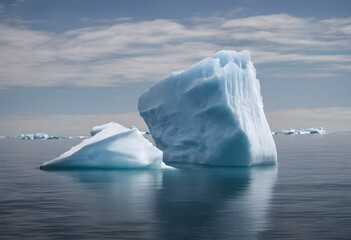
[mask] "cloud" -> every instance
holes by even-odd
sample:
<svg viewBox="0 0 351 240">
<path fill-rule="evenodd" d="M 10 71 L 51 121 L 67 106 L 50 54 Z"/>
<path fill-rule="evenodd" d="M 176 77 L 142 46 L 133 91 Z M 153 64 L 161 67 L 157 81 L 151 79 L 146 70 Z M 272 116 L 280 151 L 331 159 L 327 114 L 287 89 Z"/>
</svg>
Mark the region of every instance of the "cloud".
<svg viewBox="0 0 351 240">
<path fill-rule="evenodd" d="M 212 54 L 221 49 L 231 49 L 235 50 L 250 49 L 252 58 L 256 66 L 265 68 L 264 64 L 287 64 L 285 76 L 293 75 L 297 77 L 303 77 L 306 73 L 310 78 L 327 77 L 350 74 L 351 52 L 351 18 L 337 18 L 320 20 L 311 18 L 300 18 L 284 14 L 269 15 L 232 19 L 225 17 L 217 17 L 210 18 L 197 17 L 185 23 L 173 20 L 159 19 L 136 22 L 128 18 L 111 23 L 105 26 L 80 28 L 62 33 L 55 33 L 47 31 L 37 31 L 21 26 L 4 23 L 0 25 L 0 32 L 2 37 L 0 41 L 0 88 L 18 86 L 109 86 L 141 82 L 153 82 L 162 78 L 172 71 L 183 69 L 197 61 Z M 274 76 L 280 77 L 281 72 L 276 66 L 270 73 Z M 298 64 L 299 71 L 295 70 Z"/>
</svg>

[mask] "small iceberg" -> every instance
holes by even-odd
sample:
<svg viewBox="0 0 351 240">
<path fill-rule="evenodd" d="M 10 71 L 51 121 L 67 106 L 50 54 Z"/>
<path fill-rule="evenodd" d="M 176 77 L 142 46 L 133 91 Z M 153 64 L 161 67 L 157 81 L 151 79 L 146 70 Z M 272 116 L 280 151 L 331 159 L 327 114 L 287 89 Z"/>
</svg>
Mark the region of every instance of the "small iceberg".
<svg viewBox="0 0 351 240">
<path fill-rule="evenodd" d="M 323 127 L 318 127 L 320 128 L 312 128 L 297 130 L 291 129 L 287 130 L 283 130 L 277 131 L 272 132 L 272 135 L 294 135 L 298 134 L 303 135 L 314 135 L 318 134 L 322 135 L 327 133 L 326 132 Z"/>
<path fill-rule="evenodd" d="M 321 127 L 317 128 L 313 128 L 303 129 L 299 131 L 299 134 L 326 134 L 326 131 Z"/>
<path fill-rule="evenodd" d="M 272 132 L 273 135 L 293 135 L 298 134 L 298 131 L 297 131 L 293 129 L 289 129 L 287 130 L 283 130 Z"/>
<path fill-rule="evenodd" d="M 33 134 L 35 133 L 30 133 L 28 134 L 21 134 L 21 135 L 17 137 L 22 140 L 56 140 L 61 139 L 64 137 L 55 136 L 51 136 L 45 133 L 39 133 Z"/>
<path fill-rule="evenodd" d="M 134 169 L 138 168 L 151 169 L 172 168 L 167 166 L 162 162 L 163 154 L 160 150 L 153 146 L 148 140 L 144 138 L 141 132 L 136 128 L 126 128 L 119 124 L 114 122 L 99 126 L 95 126 L 90 133 L 94 136 L 85 140 L 76 146 L 72 148 L 58 157 L 41 165 L 40 169 L 46 170 L 55 169 Z"/>
</svg>

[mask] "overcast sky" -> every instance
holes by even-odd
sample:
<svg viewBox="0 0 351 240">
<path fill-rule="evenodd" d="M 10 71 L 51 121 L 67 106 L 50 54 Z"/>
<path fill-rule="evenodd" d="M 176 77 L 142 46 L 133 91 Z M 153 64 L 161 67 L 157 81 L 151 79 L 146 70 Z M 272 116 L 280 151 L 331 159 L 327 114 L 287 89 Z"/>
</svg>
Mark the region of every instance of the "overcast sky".
<svg viewBox="0 0 351 240">
<path fill-rule="evenodd" d="M 151 84 L 163 78 L 171 72 L 183 69 L 221 49 L 240 50 L 248 49 L 260 80 L 266 113 L 272 129 L 316 127 L 323 126 L 330 130 L 351 130 L 351 1 L 345 0 L 245 0 L 241 1 L 229 0 L 179 0 L 175 1 L 147 0 L 0 0 L 0 135 L 14 135 L 26 132 L 44 131 L 59 135 L 86 134 L 93 125 L 113 120 L 145 128 L 136 113 L 138 96 Z"/>
</svg>

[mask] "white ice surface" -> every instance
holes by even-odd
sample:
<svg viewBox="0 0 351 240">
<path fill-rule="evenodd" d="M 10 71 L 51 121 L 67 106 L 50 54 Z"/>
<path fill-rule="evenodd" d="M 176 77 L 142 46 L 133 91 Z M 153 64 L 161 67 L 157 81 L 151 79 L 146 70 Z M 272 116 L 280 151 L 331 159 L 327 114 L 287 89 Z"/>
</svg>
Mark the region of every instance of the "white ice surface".
<svg viewBox="0 0 351 240">
<path fill-rule="evenodd" d="M 91 136 L 93 136 L 105 129 L 109 127 L 113 126 L 117 128 L 120 128 L 122 130 L 126 128 L 118 124 L 115 123 L 117 122 L 110 122 L 102 125 L 96 126 L 94 126 L 90 132 Z"/>
<path fill-rule="evenodd" d="M 143 137 L 142 133 L 135 128 L 131 129 L 126 128 L 116 123 L 109 123 L 109 125 L 104 127 L 100 126 L 94 127 L 94 129 L 101 129 L 92 137 L 87 139 L 55 159 L 44 163 L 41 167 L 43 169 L 78 168 L 99 168 L 103 169 L 118 168 L 149 168 L 153 169 L 166 168 L 165 164 L 162 161 L 162 151 L 153 146 L 150 142 Z"/>
<path fill-rule="evenodd" d="M 275 144 L 263 110 L 263 105 L 259 82 L 256 78 L 256 71 L 250 59 L 250 53 L 246 51 L 239 52 L 231 51 L 219 51 L 212 57 L 204 59 L 185 70 L 173 73 L 163 80 L 158 82 L 152 86 L 139 98 L 139 111 L 149 128 L 157 147 L 164 151 L 164 162 L 183 162 L 227 166 L 271 165 L 277 163 L 277 154 Z"/>
</svg>

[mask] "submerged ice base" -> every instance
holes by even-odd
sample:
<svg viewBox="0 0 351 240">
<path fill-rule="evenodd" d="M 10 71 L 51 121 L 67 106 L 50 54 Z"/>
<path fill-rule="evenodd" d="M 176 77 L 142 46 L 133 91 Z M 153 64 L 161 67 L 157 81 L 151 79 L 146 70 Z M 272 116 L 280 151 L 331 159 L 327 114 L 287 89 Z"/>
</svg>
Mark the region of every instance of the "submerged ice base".
<svg viewBox="0 0 351 240">
<path fill-rule="evenodd" d="M 109 123 L 108 125 L 98 126 L 93 128 L 94 133 L 92 137 L 85 140 L 81 143 L 74 147 L 57 158 L 44 163 L 40 168 L 45 170 L 48 169 L 59 169 L 82 168 L 105 169 L 128 168 L 140 168 L 153 169 L 168 168 L 162 161 L 162 152 L 151 144 L 150 142 L 143 137 L 142 133 L 135 128 L 131 129 L 126 128 L 116 123 Z"/>
<path fill-rule="evenodd" d="M 263 105 L 259 82 L 256 78 L 256 71 L 251 61 L 249 52 L 219 51 L 211 58 L 206 58 L 187 69 L 183 71 L 173 73 L 165 79 L 151 86 L 139 99 L 138 109 L 149 128 L 157 147 L 164 152 L 164 162 L 183 162 L 225 166 L 273 165 L 277 163 L 277 154 L 275 144 L 263 110 Z"/>
</svg>

